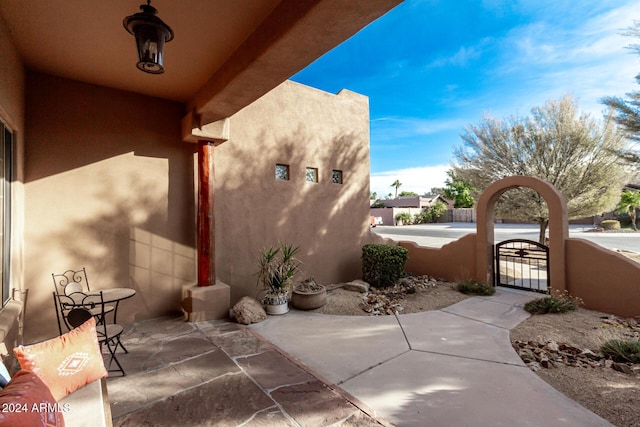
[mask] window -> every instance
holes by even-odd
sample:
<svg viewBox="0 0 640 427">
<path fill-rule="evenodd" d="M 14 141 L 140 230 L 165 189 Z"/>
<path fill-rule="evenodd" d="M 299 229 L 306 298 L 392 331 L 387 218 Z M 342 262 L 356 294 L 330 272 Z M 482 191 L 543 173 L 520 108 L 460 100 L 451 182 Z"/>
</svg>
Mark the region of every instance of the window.
<svg viewBox="0 0 640 427">
<path fill-rule="evenodd" d="M 314 182 L 317 183 L 318 181 L 318 169 L 316 168 L 307 167 L 306 170 L 306 181 L 310 182 Z"/>
<path fill-rule="evenodd" d="M 338 184 L 342 184 L 343 182 L 343 175 L 341 170 L 333 170 L 332 173 L 332 183 Z"/>
<path fill-rule="evenodd" d="M 289 165 L 281 164 L 276 164 L 275 171 L 275 179 L 278 180 L 289 180 L 290 178 L 289 169 Z"/>
<path fill-rule="evenodd" d="M 2 282 L 2 305 L 3 307 L 10 297 L 10 261 L 11 247 L 10 242 L 11 232 L 11 192 L 12 168 L 13 133 L 0 121 L 0 234 L 0 257 L 1 261 L 0 266 L 0 279 Z"/>
</svg>

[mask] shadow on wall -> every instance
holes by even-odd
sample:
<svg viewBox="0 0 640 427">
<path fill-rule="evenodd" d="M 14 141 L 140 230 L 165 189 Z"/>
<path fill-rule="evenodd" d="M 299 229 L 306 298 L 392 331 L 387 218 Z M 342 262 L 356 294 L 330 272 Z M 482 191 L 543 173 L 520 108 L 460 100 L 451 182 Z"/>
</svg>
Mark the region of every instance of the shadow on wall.
<svg viewBox="0 0 640 427">
<path fill-rule="evenodd" d="M 30 291 L 25 335 L 31 340 L 55 336 L 57 328 L 52 298 L 53 284 L 50 273 L 86 267 L 91 289 L 126 287 L 137 290 L 136 297 L 120 304 L 118 316 L 119 322 L 126 323 L 180 310 L 181 285 L 193 281 L 195 266 L 195 243 L 184 239 L 194 235 L 192 203 L 175 203 L 177 194 L 167 196 L 167 188 L 160 188 L 155 181 L 138 172 L 129 172 L 126 177 L 118 176 L 116 182 L 105 175 L 98 185 L 92 186 L 94 193 L 77 195 L 77 205 L 66 199 L 68 211 L 65 215 L 56 217 L 61 221 L 59 225 L 52 224 L 46 233 L 39 234 L 33 241 L 30 256 L 41 261 L 40 269 L 27 269 L 25 282 Z M 167 227 L 169 217 L 181 226 Z M 189 193 L 189 187 L 183 193 Z"/>
<path fill-rule="evenodd" d="M 167 267 L 159 260 L 166 260 L 168 255 L 153 257 L 167 248 L 182 254 L 184 247 L 195 248 L 193 172 L 194 145 L 182 143 L 180 135 L 180 121 L 184 113 L 183 104 L 36 73 L 29 71 L 26 89 L 25 171 L 24 178 L 24 286 L 30 290 L 25 323 L 25 340 L 52 337 L 57 329 L 52 298 L 52 272 L 86 266 L 92 288 L 121 287 L 137 287 L 138 295 L 122 305 L 122 321 L 161 315 L 171 305 L 168 301 L 173 298 L 177 310 L 179 299 L 172 296 L 178 293 L 163 274 Z M 151 265 L 144 283 L 140 265 Z M 196 268 L 192 268 L 189 277 L 194 278 Z M 137 239 L 147 243 L 146 249 Z M 171 267 L 176 272 L 183 267 Z"/>
<path fill-rule="evenodd" d="M 322 140 L 302 124 L 285 137 L 275 137 L 264 130 L 252 138 L 256 144 L 233 140 L 217 148 L 216 167 L 216 220 L 217 276 L 232 287 L 232 304 L 243 295 L 255 296 L 258 290 L 254 273 L 257 269 L 258 252 L 281 241 L 299 245 L 303 274 L 297 275 L 299 280 L 312 275 L 318 282 L 327 284 L 361 277 L 361 246 L 368 241 L 370 232 L 368 224 L 369 156 L 368 137 L 348 132 L 339 133 L 328 140 Z M 289 180 L 275 180 L 275 164 L 289 165 Z M 307 182 L 305 172 L 306 167 L 318 168 L 318 182 Z M 332 170 L 342 170 L 343 184 L 332 183 Z"/>
</svg>

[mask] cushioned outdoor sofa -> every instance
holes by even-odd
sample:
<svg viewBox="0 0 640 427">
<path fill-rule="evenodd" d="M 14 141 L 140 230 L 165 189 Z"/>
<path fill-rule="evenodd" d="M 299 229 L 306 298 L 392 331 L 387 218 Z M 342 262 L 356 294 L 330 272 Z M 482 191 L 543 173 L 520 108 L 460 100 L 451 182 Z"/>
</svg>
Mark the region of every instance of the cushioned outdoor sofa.
<svg viewBox="0 0 640 427">
<path fill-rule="evenodd" d="M 14 331 L 0 318 L 0 345 L 3 351 L 3 361 L 9 368 L 0 367 L 0 416 L 0 426 L 66 426 L 70 427 L 83 426 L 112 426 L 111 413 L 106 384 L 107 374 L 98 342 L 95 327 L 95 319 L 92 318 L 81 326 L 59 337 L 28 346 L 16 345 Z"/>
</svg>

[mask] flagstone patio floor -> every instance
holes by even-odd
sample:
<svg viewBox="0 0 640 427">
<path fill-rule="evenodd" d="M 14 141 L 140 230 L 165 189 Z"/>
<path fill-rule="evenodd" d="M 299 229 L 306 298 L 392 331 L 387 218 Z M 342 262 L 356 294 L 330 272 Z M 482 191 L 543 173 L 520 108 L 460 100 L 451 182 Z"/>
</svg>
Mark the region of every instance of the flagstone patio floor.
<svg viewBox="0 0 640 427">
<path fill-rule="evenodd" d="M 130 353 L 116 355 L 126 371 L 126 376 L 109 378 L 107 384 L 114 426 L 210 426 L 385 426 L 390 424 L 384 420 L 371 415 L 372 411 L 361 402 L 317 375 L 246 327 L 225 320 L 196 323 L 188 323 L 180 316 L 148 320 L 128 325 L 122 339 Z"/>
</svg>

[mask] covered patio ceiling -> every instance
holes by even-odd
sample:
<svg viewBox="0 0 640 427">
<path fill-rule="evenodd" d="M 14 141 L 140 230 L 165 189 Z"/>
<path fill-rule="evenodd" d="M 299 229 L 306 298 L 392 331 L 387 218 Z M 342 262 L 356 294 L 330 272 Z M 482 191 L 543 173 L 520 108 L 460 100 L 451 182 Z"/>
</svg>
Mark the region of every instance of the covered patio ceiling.
<svg viewBox="0 0 640 427">
<path fill-rule="evenodd" d="M 151 5 L 158 9 L 158 16 L 173 29 L 176 38 L 166 45 L 164 62 L 166 71 L 160 75 L 145 74 L 136 68 L 137 57 L 134 39 L 122 26 L 123 18 L 139 11 L 139 5 L 147 1 L 140 0 L 1 0 L 0 13 L 27 68 L 52 75 L 185 103 L 187 111 L 197 113 L 205 124 L 227 117 L 255 100 L 398 4 L 403 0 L 192 0 L 184 3 L 173 0 L 152 0 Z"/>
</svg>

